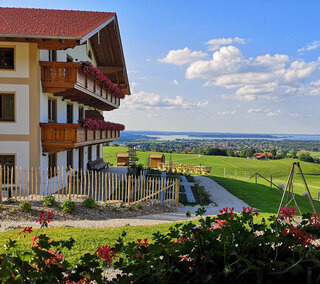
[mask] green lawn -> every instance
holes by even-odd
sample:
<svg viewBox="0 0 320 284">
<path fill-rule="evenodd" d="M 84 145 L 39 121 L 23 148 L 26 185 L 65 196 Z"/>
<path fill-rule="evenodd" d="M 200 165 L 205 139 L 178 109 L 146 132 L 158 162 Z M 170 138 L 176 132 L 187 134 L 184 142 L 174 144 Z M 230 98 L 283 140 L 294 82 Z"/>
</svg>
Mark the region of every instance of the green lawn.
<svg viewBox="0 0 320 284">
<path fill-rule="evenodd" d="M 256 172 L 257 172 L 269 179 L 271 175 L 275 184 L 281 183 L 285 185 L 289 174 L 294 159 L 266 160 L 260 160 L 240 158 L 216 156 L 200 156 L 196 154 L 179 154 L 173 153 L 171 158 L 173 163 L 190 164 L 210 166 L 212 167 L 211 175 L 218 177 L 224 177 L 224 169 L 226 169 L 226 178 L 234 178 L 236 173 L 238 180 L 247 181 L 250 176 Z M 300 163 L 313 198 L 318 198 L 318 192 L 320 192 L 320 164 L 301 162 Z M 104 151 L 103 154 L 104 160 L 116 165 L 116 154 L 119 152 L 126 152 L 128 148 L 120 147 L 104 147 Z M 300 175 L 296 173 L 294 180 L 294 189 L 296 193 L 301 195 L 301 193 L 306 191 L 305 189 Z M 147 166 L 150 152 L 143 152 L 137 151 L 139 162 L 146 166 Z M 263 180 L 258 178 L 258 183 L 264 185 L 269 185 Z M 170 161 L 170 154 L 165 153 L 166 161 Z M 254 183 L 254 179 L 252 179 L 248 182 Z"/>
<path fill-rule="evenodd" d="M 80 257 L 86 253 L 91 253 L 95 251 L 98 246 L 107 245 L 113 245 L 121 235 L 124 230 L 127 234 L 126 237 L 126 241 L 135 241 L 139 238 L 145 238 L 152 239 L 152 234 L 158 231 L 165 233 L 173 223 L 164 224 L 151 226 L 130 226 L 115 228 L 104 228 L 98 229 L 63 227 L 55 227 L 46 229 L 42 229 L 40 233 L 44 233 L 55 240 L 65 240 L 71 237 L 75 238 L 75 243 L 74 248 L 69 252 L 66 248 L 63 252 L 63 254 L 69 262 L 76 263 L 80 258 Z M 16 240 L 20 238 L 18 242 L 18 249 L 30 249 L 29 243 L 31 242 L 31 236 L 39 230 L 35 230 L 31 235 L 24 236 L 19 230 L 13 230 L 0 233 L 0 253 L 3 252 L 5 242 L 10 238 Z"/>
<path fill-rule="evenodd" d="M 275 188 L 271 188 L 268 186 L 261 184 L 248 183 L 244 181 L 221 177 L 212 176 L 210 177 L 228 190 L 228 191 L 251 206 L 261 210 L 261 212 L 273 214 L 277 213 L 283 192 Z M 312 212 L 312 208 L 309 202 L 308 198 L 303 197 L 297 194 L 295 197 L 298 205 L 302 213 Z M 315 205 L 318 212 L 320 212 L 320 202 L 315 201 Z M 294 207 L 294 202 L 290 204 Z"/>
</svg>

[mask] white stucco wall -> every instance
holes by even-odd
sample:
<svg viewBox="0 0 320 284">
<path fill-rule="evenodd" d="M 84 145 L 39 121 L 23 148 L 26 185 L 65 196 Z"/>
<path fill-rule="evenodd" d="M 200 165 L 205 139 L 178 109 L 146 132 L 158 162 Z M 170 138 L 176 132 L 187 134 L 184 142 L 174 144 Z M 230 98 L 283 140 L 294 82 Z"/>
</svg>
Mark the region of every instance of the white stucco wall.
<svg viewBox="0 0 320 284">
<path fill-rule="evenodd" d="M 92 48 L 89 42 L 88 43 L 88 47 L 86 44 L 80 45 L 82 46 L 77 46 L 73 48 L 66 49 L 65 53 L 65 58 L 66 58 L 66 54 L 70 55 L 73 59 L 74 62 L 86 61 L 90 61 L 91 62 L 96 66 L 96 62 Z M 88 56 L 88 51 L 90 50 L 92 55 L 92 59 L 91 60 Z M 66 59 L 64 60 L 66 61 Z"/>
<path fill-rule="evenodd" d="M 23 168 L 28 168 L 29 166 L 29 142 L 27 141 L 0 141 L 0 155 L 3 154 L 11 154 L 16 156 L 15 160 L 15 164 L 18 168 L 22 167 Z"/>
<path fill-rule="evenodd" d="M 21 43 L 5 42 L 1 42 L 0 47 L 14 47 L 15 49 L 15 70 L 0 70 L 0 77 L 4 77 L 23 78 L 28 78 L 29 76 L 29 44 L 27 43 Z"/>
<path fill-rule="evenodd" d="M 88 45 L 84 44 L 73 48 L 69 48 L 65 50 L 57 50 L 57 61 L 60 62 L 66 62 L 67 60 L 67 55 L 71 56 L 73 60 L 73 62 L 88 61 L 92 62 L 96 67 L 96 60 L 90 43 L 88 41 Z M 49 50 L 41 50 L 40 53 L 40 60 L 43 61 L 48 61 L 49 59 Z M 92 55 L 92 59 L 91 60 L 88 56 L 88 51 L 90 50 Z"/>
<path fill-rule="evenodd" d="M 29 85 L 0 84 L 0 92 L 7 93 L 15 93 L 15 122 L 0 122 L 0 134 L 20 134 L 29 135 Z"/>
</svg>

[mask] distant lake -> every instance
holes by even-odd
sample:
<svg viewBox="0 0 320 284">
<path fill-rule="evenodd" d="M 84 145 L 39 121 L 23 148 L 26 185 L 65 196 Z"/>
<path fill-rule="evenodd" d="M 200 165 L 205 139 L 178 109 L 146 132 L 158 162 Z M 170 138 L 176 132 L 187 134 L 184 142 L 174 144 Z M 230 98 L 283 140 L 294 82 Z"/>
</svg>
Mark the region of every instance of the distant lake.
<svg viewBox="0 0 320 284">
<path fill-rule="evenodd" d="M 181 135 L 175 133 L 171 134 L 166 133 L 166 135 L 158 134 L 160 135 L 152 134 L 154 135 L 146 134 L 146 136 L 156 138 L 159 140 L 168 141 L 173 141 L 178 139 L 183 140 L 200 140 L 223 139 L 231 139 L 235 140 L 240 139 L 247 139 L 270 140 L 311 140 L 315 141 L 320 140 L 320 135 L 315 135 L 295 134 L 271 134 L 261 135 L 257 135 L 257 137 L 251 134 L 250 135 L 242 134 L 231 134 L 230 136 L 226 134 L 221 134 L 221 137 L 219 134 L 215 133 L 211 135 L 207 133 L 202 136 L 201 135 L 197 136 L 197 135 L 190 133 L 188 136 L 187 134 Z"/>
</svg>

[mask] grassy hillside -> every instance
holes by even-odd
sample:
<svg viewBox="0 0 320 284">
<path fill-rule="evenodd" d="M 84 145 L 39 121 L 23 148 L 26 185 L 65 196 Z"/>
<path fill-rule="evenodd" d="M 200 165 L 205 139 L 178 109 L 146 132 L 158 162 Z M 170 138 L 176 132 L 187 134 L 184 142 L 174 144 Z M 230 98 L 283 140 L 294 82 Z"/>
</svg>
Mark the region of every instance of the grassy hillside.
<svg viewBox="0 0 320 284">
<path fill-rule="evenodd" d="M 237 171 L 237 180 L 242 181 L 247 181 L 250 176 L 256 172 L 257 172 L 269 179 L 271 175 L 275 184 L 281 183 L 285 185 L 292 165 L 293 159 L 269 160 L 258 160 L 232 157 L 212 156 L 200 156 L 196 154 L 177 154 L 175 152 L 172 156 L 172 163 L 190 164 L 210 166 L 212 167 L 211 175 L 215 177 L 224 177 L 224 167 L 226 170 L 226 178 L 235 179 L 235 171 Z M 320 165 L 312 163 L 300 162 L 304 174 L 313 197 L 317 198 L 320 191 Z M 116 165 L 116 154 L 119 152 L 126 152 L 128 148 L 118 147 L 104 147 L 104 151 L 103 154 L 104 160 Z M 296 173 L 294 180 L 294 189 L 297 194 L 300 194 L 305 191 L 304 185 L 300 175 Z M 141 152 L 137 151 L 139 162 L 147 166 L 148 157 L 151 152 Z M 269 186 L 269 184 L 262 179 L 258 179 L 258 183 L 262 185 Z M 166 161 L 170 161 L 170 154 L 165 153 Z M 254 184 L 254 177 L 249 182 Z"/>
</svg>

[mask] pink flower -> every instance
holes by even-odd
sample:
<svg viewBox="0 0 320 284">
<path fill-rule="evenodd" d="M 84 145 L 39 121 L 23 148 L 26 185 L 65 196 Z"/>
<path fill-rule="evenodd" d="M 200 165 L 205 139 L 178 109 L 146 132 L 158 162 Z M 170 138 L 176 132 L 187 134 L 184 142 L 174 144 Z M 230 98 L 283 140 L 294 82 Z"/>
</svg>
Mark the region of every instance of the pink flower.
<svg viewBox="0 0 320 284">
<path fill-rule="evenodd" d="M 32 237 L 33 242 L 28 245 L 35 247 L 38 245 L 38 236 L 35 235 L 33 236 Z"/>
<path fill-rule="evenodd" d="M 228 221 L 224 220 L 215 220 L 213 227 L 215 229 L 219 229 L 225 226 L 225 223 Z"/>
</svg>

